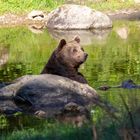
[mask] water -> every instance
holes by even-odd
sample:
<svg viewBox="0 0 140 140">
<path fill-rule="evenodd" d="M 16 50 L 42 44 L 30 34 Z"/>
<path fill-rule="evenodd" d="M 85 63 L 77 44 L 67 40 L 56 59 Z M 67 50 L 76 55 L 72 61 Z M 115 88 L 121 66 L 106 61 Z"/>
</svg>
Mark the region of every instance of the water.
<svg viewBox="0 0 140 140">
<path fill-rule="evenodd" d="M 61 38 L 65 38 L 67 40 L 71 40 L 75 35 L 79 35 L 81 39 L 81 43 L 85 50 L 89 55 L 87 61 L 81 66 L 80 70 L 86 78 L 91 86 L 96 89 L 102 85 L 108 85 L 112 86 L 121 84 L 121 82 L 127 79 L 132 79 L 135 83 L 140 84 L 140 55 L 139 57 L 140 49 L 140 22 L 138 21 L 133 22 L 123 21 L 115 22 L 112 30 L 98 31 L 99 30 L 87 31 L 63 31 L 37 30 L 31 27 L 0 28 L 0 81 L 9 82 L 23 75 L 32 74 L 39 74 L 46 63 L 49 57 Z M 127 135 L 126 133 L 128 129 L 132 129 L 132 121 L 130 121 L 130 116 L 127 109 L 131 112 L 135 127 L 139 127 L 140 125 L 139 115 L 140 99 L 140 89 L 123 89 L 113 88 L 107 91 L 98 91 L 102 98 L 108 101 L 117 108 L 119 112 L 118 114 L 119 122 L 114 119 L 105 112 L 99 108 L 92 110 L 92 119 L 96 128 L 98 140 L 108 140 L 110 139 L 115 140 L 123 139 Z M 30 134 L 32 134 L 32 139 L 45 139 L 46 136 L 49 139 L 76 139 L 81 140 L 92 139 L 93 135 L 92 124 L 87 125 L 77 129 L 75 126 L 68 125 L 55 121 L 34 118 L 30 116 L 17 115 L 7 118 L 4 116 L 0 116 L 0 130 L 2 135 L 1 139 L 4 139 L 5 134 L 14 139 L 22 139 L 29 139 Z M 123 130 L 125 126 L 127 129 Z M 126 103 L 128 107 L 125 107 Z"/>
</svg>

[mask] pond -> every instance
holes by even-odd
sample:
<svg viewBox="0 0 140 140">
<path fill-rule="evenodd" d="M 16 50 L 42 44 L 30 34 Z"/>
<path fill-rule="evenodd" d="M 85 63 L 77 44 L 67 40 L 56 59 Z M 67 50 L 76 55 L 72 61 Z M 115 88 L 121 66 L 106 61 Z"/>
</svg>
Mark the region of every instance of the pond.
<svg viewBox="0 0 140 140">
<path fill-rule="evenodd" d="M 81 73 L 85 76 L 88 81 L 89 85 L 96 89 L 104 100 L 108 101 L 118 109 L 118 120 L 116 120 L 104 111 L 99 108 L 94 109 L 91 111 L 92 119 L 94 124 L 86 124 L 82 127 L 77 127 L 70 124 L 62 123 L 57 121 L 41 119 L 21 114 L 16 114 L 11 117 L 6 117 L 0 114 L 0 140 L 10 139 L 18 140 L 25 139 L 45 139 L 53 140 L 51 139 L 61 140 L 65 139 L 70 140 L 89 140 L 93 139 L 93 134 L 97 134 L 97 139 L 102 140 L 121 140 L 128 136 L 127 131 L 139 126 L 140 126 L 140 121 L 138 116 L 140 112 L 140 89 L 131 89 L 113 88 L 106 91 L 101 91 L 97 88 L 102 85 L 108 85 L 113 86 L 121 84 L 121 82 L 128 79 L 132 79 L 135 83 L 140 84 L 140 37 L 140 21 L 119 21 L 114 23 L 114 26 L 112 30 L 107 30 L 101 31 L 97 30 L 87 31 L 51 31 L 46 29 L 44 30 L 37 30 L 34 26 L 26 27 L 14 27 L 0 28 L 0 82 L 9 82 L 21 76 L 29 74 L 39 74 L 46 63 L 49 57 L 61 38 L 71 40 L 75 35 L 79 35 L 81 39 L 81 43 L 85 50 L 89 55 L 87 60 L 80 68 Z"/>
</svg>

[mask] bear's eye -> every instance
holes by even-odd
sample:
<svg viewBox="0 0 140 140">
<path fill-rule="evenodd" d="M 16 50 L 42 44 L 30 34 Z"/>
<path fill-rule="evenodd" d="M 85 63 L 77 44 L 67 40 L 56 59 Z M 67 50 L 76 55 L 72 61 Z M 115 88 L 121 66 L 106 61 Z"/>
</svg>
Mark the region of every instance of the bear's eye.
<svg viewBox="0 0 140 140">
<path fill-rule="evenodd" d="M 73 52 L 77 52 L 77 49 L 73 49 Z"/>
</svg>

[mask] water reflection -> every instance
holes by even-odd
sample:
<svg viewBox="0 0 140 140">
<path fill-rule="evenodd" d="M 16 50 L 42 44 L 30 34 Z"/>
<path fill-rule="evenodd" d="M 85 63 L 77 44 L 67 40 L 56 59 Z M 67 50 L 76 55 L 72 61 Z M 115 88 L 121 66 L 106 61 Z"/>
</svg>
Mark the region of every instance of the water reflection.
<svg viewBox="0 0 140 140">
<path fill-rule="evenodd" d="M 44 31 L 45 26 L 42 24 L 37 24 L 39 25 L 35 24 L 33 25 L 29 25 L 28 28 L 32 33 L 38 34 L 42 34 Z"/>
<path fill-rule="evenodd" d="M 129 33 L 129 29 L 125 27 L 120 27 L 122 28 L 117 29 L 116 33 L 118 34 L 121 39 L 127 39 Z"/>
<path fill-rule="evenodd" d="M 9 51 L 7 47 L 0 47 L 0 67 L 1 67 L 5 64 L 6 64 L 9 58 Z"/>
<path fill-rule="evenodd" d="M 96 29 L 92 30 L 66 30 L 68 31 L 62 30 L 49 30 L 51 29 L 48 30 L 50 34 L 51 34 L 54 39 L 58 40 L 63 39 L 61 38 L 68 40 L 66 41 L 71 41 L 75 36 L 79 36 L 81 41 L 81 43 L 80 41 L 81 45 L 92 45 L 94 42 L 105 43 L 106 40 L 111 30 L 112 29 L 102 30 L 94 30 Z"/>
<path fill-rule="evenodd" d="M 24 73 L 31 74 L 32 74 L 32 70 L 30 69 L 29 65 L 26 65 L 22 63 L 12 63 L 8 64 L 2 65 L 4 66 L 0 68 L 0 82 L 10 82 L 18 77 L 20 77 L 24 75 L 26 74 Z"/>
</svg>

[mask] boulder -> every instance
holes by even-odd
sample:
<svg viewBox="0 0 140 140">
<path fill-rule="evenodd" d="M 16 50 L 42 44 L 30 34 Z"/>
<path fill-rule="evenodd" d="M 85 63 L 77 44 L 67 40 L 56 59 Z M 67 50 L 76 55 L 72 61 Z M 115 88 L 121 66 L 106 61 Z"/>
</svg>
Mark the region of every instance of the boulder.
<svg viewBox="0 0 140 140">
<path fill-rule="evenodd" d="M 72 113 L 77 114 L 84 114 L 85 116 L 89 116 L 89 111 L 91 106 L 97 105 L 104 108 L 105 109 L 110 112 L 111 111 L 112 113 L 112 107 L 103 102 L 95 90 L 86 84 L 82 84 L 78 82 L 59 76 L 48 74 L 43 74 L 41 75 L 36 75 L 24 76 L 16 80 L 11 84 L 0 89 L 0 112 L 7 114 L 11 114 L 16 112 L 17 111 L 28 113 L 39 116 L 39 117 L 43 117 L 47 118 L 59 116 L 66 114 Z"/>
<path fill-rule="evenodd" d="M 102 12 L 96 11 L 91 9 L 86 6 L 77 5 L 71 4 L 66 4 L 56 9 L 49 14 L 47 20 L 46 25 L 48 28 L 61 29 L 67 30 L 68 29 L 86 29 L 99 28 L 101 29 L 108 28 L 112 27 L 112 22 L 109 17 L 105 14 L 101 13 Z"/>
</svg>

